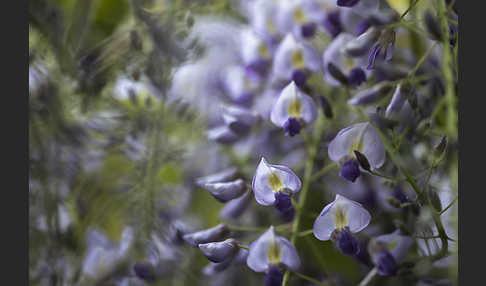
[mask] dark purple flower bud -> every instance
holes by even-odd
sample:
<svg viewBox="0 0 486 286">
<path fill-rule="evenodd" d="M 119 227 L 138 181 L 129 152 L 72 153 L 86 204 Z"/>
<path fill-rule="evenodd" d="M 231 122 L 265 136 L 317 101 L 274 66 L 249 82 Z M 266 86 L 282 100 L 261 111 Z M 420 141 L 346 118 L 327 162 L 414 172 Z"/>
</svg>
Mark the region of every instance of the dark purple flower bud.
<svg viewBox="0 0 486 286">
<path fill-rule="evenodd" d="M 378 259 L 377 270 L 380 275 L 387 276 L 392 276 L 396 275 L 398 268 L 395 258 L 389 252 L 385 250 L 380 253 Z"/>
<path fill-rule="evenodd" d="M 310 38 L 314 36 L 316 32 L 316 27 L 315 23 L 308 23 L 301 26 L 301 33 L 304 38 Z"/>
<path fill-rule="evenodd" d="M 438 41 L 442 41 L 443 39 L 441 28 L 439 23 L 436 18 L 431 14 L 433 13 L 429 11 L 431 10 L 427 10 L 424 17 L 425 26 L 427 30 L 431 35 L 433 39 Z"/>
<path fill-rule="evenodd" d="M 296 135 L 300 133 L 301 127 L 301 125 L 297 119 L 293 117 L 291 117 L 287 119 L 288 120 L 284 123 L 283 127 L 286 135 L 291 137 Z"/>
<path fill-rule="evenodd" d="M 327 14 L 326 18 L 324 21 L 324 27 L 327 31 L 333 38 L 335 37 L 342 32 L 342 26 L 340 18 L 340 14 L 339 10 L 337 10 Z"/>
<path fill-rule="evenodd" d="M 380 54 L 382 47 L 381 43 L 376 43 L 373 47 L 370 54 L 369 55 L 368 60 L 368 64 L 367 69 L 370 70 L 371 70 L 375 68 L 375 62 L 378 55 Z"/>
<path fill-rule="evenodd" d="M 148 281 L 155 281 L 155 271 L 153 265 L 147 262 L 143 262 L 141 263 L 136 263 L 133 267 L 133 269 L 135 273 L 140 279 Z"/>
<path fill-rule="evenodd" d="M 239 249 L 236 240 L 231 238 L 224 241 L 218 242 L 214 242 L 199 244 L 199 248 L 206 258 L 212 262 L 219 263 L 223 262 L 228 259 L 232 259 Z"/>
<path fill-rule="evenodd" d="M 359 164 L 357 160 L 355 159 L 351 159 L 347 161 L 341 166 L 341 169 L 339 175 L 341 177 L 352 182 L 355 182 L 356 180 L 360 175 Z"/>
<path fill-rule="evenodd" d="M 323 96 L 319 96 L 318 98 L 321 106 L 323 110 L 324 114 L 327 118 L 332 118 L 333 116 L 333 114 L 331 106 L 328 100 Z"/>
<path fill-rule="evenodd" d="M 290 196 L 286 193 L 281 191 L 278 191 L 275 195 L 275 201 L 274 205 L 277 210 L 281 213 L 285 221 L 290 221 L 293 219 L 294 215 L 294 209 L 291 200 Z"/>
<path fill-rule="evenodd" d="M 266 286 L 280 286 L 282 285 L 283 277 L 283 273 L 279 268 L 278 266 L 273 265 L 272 267 L 271 265 L 265 276 L 264 281 Z"/>
<path fill-rule="evenodd" d="M 360 0 L 337 0 L 337 6 L 346 7 L 352 7 L 356 5 Z"/>
<path fill-rule="evenodd" d="M 201 187 L 208 191 L 214 198 L 221 202 L 226 202 L 236 198 L 243 194 L 246 189 L 246 185 L 245 181 L 241 179 L 238 179 L 233 181 L 227 182 L 222 182 L 210 183 L 202 184 Z"/>
<path fill-rule="evenodd" d="M 374 45 L 368 58 L 368 65 L 367 69 L 370 70 L 375 68 L 375 62 L 377 58 L 383 49 L 383 59 L 388 61 L 392 59 L 392 57 L 396 35 L 395 31 L 392 29 L 387 29 L 382 32 L 378 42 Z"/>
<path fill-rule="evenodd" d="M 349 75 L 348 80 L 351 86 L 358 86 L 362 83 L 366 81 L 366 75 L 364 71 L 361 68 L 357 67 L 356 67 L 351 70 Z"/>
<path fill-rule="evenodd" d="M 405 194 L 400 187 L 397 187 L 393 189 L 392 196 L 396 199 L 401 203 L 405 203 L 409 201 Z"/>
<path fill-rule="evenodd" d="M 455 25 L 451 24 L 449 26 L 449 34 L 450 44 L 451 46 L 455 46 L 457 39 L 457 29 Z"/>
<path fill-rule="evenodd" d="M 337 244 L 339 248 L 342 253 L 351 256 L 353 256 L 357 254 L 359 250 L 359 247 L 357 239 L 353 236 L 349 229 L 349 227 L 346 227 L 338 232 L 337 239 Z"/>
<path fill-rule="evenodd" d="M 229 228 L 224 224 L 220 224 L 212 228 L 184 235 L 183 237 L 185 241 L 192 245 L 192 246 L 197 247 L 199 244 L 213 242 L 222 239 L 229 234 Z"/>
<path fill-rule="evenodd" d="M 297 86 L 301 88 L 305 86 L 306 81 L 307 77 L 305 70 L 301 69 L 297 69 L 292 72 L 292 79 L 295 83 Z"/>
<path fill-rule="evenodd" d="M 358 36 L 366 32 L 371 25 L 369 21 L 365 20 L 364 20 L 357 24 L 355 33 L 357 37 Z"/>
</svg>

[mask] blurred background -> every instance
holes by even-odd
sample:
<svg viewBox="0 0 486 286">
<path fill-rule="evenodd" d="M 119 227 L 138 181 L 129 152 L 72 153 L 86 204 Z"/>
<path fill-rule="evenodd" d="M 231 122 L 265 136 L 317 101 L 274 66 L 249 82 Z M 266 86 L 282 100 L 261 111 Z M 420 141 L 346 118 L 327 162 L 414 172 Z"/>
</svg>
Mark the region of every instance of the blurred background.
<svg viewBox="0 0 486 286">
<path fill-rule="evenodd" d="M 306 143 L 302 136 L 288 137 L 269 121 L 269 112 L 285 80 L 244 74 L 252 43 L 244 34 L 255 22 L 254 1 L 218 0 L 31 0 L 29 5 L 29 278 L 32 285 L 263 285 L 263 275 L 248 269 L 243 255 L 224 270 L 211 265 L 198 249 L 187 244 L 182 235 L 225 223 L 241 244 L 248 245 L 272 225 L 280 226 L 278 234 L 289 237 L 290 227 L 273 208 L 258 205 L 250 194 L 238 211 L 216 200 L 196 183 L 198 178 L 232 168 L 249 185 L 262 155 L 273 164 L 287 165 L 302 179 L 307 158 Z M 365 244 L 372 236 L 393 232 L 399 225 L 425 237 L 434 236 L 429 210 L 398 207 L 392 197 L 397 188 L 413 201 L 415 195 L 409 185 L 391 182 L 365 174 L 354 184 L 341 180 L 337 168 L 324 169 L 331 163 L 326 146 L 342 128 L 364 120 L 363 114 L 346 103 L 352 89 L 329 84 L 316 72 L 307 78 L 314 97 L 319 104 L 318 124 L 309 133 L 321 132 L 315 155 L 314 173 L 320 172 L 311 186 L 301 229 L 311 229 L 315 218 L 325 205 L 341 194 L 360 202 L 372 213 L 372 223 L 360 237 Z M 414 83 L 420 97 L 411 108 L 414 120 L 400 119 L 392 128 L 384 127 L 404 163 L 442 209 L 457 197 L 457 122 L 450 119 L 450 112 L 457 115 L 457 108 L 441 103 L 446 81 L 441 74 L 442 51 L 438 44 L 415 75 L 428 77 L 424 84 Z M 302 261 L 301 272 L 331 285 L 357 285 L 372 268 L 371 264 L 341 254 L 330 241 L 319 241 L 312 234 L 299 239 L 296 246 Z M 437 261 L 421 259 L 438 253 L 442 246 L 439 238 L 418 239 L 407 256 L 413 263 L 398 276 L 389 278 L 377 277 L 371 285 L 456 285 L 457 275 L 456 241 L 449 241 L 450 255 Z M 433 45 L 433 38 L 423 38 L 423 30 L 431 34 L 423 19 L 425 11 L 437 11 L 436 1 L 423 0 L 411 14 L 410 25 L 417 23 L 420 31 L 397 26 L 396 50 L 407 50 L 402 54 L 395 52 L 393 70 L 380 62 L 367 87 L 385 80 L 401 80 Z M 457 239 L 457 202 L 442 217 L 448 236 Z M 334 37 L 321 28 L 311 43 L 321 56 Z M 409 4 L 402 1 L 377 1 L 393 15 L 403 14 Z M 439 165 L 433 151 L 444 134 L 449 141 Z M 317 285 L 293 276 L 291 285 Z M 382 172 L 393 174 L 398 170 L 387 164 Z M 259 50 L 261 56 L 274 51 L 269 43 L 269 51 Z M 457 62 L 457 44 L 452 53 Z M 374 106 L 363 111 L 376 111 Z"/>
</svg>

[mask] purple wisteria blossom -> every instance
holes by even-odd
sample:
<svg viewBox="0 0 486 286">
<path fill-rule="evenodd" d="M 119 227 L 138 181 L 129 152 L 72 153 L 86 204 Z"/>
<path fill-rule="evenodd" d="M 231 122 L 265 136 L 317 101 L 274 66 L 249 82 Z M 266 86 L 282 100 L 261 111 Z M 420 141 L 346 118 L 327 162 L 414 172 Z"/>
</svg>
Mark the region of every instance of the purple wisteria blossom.
<svg viewBox="0 0 486 286">
<path fill-rule="evenodd" d="M 414 240 L 410 236 L 402 235 L 398 229 L 392 233 L 379 236 L 371 240 L 368 246 L 368 250 L 371 256 L 373 262 L 376 266 L 379 274 L 385 276 L 391 276 L 396 275 L 398 266 L 397 265 L 400 260 L 405 256 L 412 245 Z"/>
<path fill-rule="evenodd" d="M 344 129 L 342 129 L 330 143 L 328 147 L 328 154 L 330 159 L 341 164 L 340 176 L 352 182 L 354 182 L 360 175 L 359 163 L 354 152 L 357 151 L 366 157 L 370 165 L 370 169 L 373 170 L 380 167 L 384 164 L 386 154 L 384 145 L 383 144 L 376 129 L 369 123 L 364 122 L 360 123 L 354 124 Z"/>
<path fill-rule="evenodd" d="M 265 206 L 274 205 L 282 214 L 286 220 L 292 219 L 294 212 L 290 198 L 291 195 L 299 191 L 301 187 L 301 182 L 294 172 L 287 167 L 282 165 L 274 165 L 270 164 L 263 158 L 262 158 L 254 175 L 252 185 L 256 200 L 260 204 Z"/>
<path fill-rule="evenodd" d="M 287 34 L 280 44 L 275 53 L 273 69 L 274 74 L 279 78 L 295 81 L 296 85 L 301 87 L 305 85 L 309 72 L 316 72 L 321 70 L 321 62 L 318 53 L 308 44 L 298 40 L 291 34 Z"/>
<path fill-rule="evenodd" d="M 198 246 L 201 251 L 204 255 L 209 260 L 215 263 L 220 263 L 226 261 L 224 260 L 232 259 L 239 249 L 237 241 L 232 238 L 230 238 L 220 242 L 214 242 L 199 244 Z"/>
<path fill-rule="evenodd" d="M 341 195 L 337 194 L 334 201 L 324 207 L 322 211 L 315 221 L 314 223 L 313 232 L 315 237 L 320 240 L 334 240 L 337 244 L 338 248 L 345 254 L 350 255 L 354 255 L 359 251 L 357 239 L 351 234 L 363 230 L 369 223 L 371 219 L 371 216 L 367 210 L 362 207 L 362 205 Z"/>
<path fill-rule="evenodd" d="M 283 237 L 276 235 L 274 231 L 274 227 L 270 225 L 270 228 L 261 236 L 255 241 L 251 243 L 247 260 L 247 264 L 249 268 L 256 272 L 266 272 L 265 282 L 267 286 L 281 285 L 283 274 L 284 273 L 282 267 L 294 270 L 298 269 L 301 263 L 297 251 L 290 241 Z"/>
<path fill-rule="evenodd" d="M 270 114 L 270 118 L 273 123 L 278 126 L 284 128 L 286 135 L 293 136 L 300 133 L 302 126 L 311 124 L 317 119 L 317 109 L 313 100 L 310 96 L 301 91 L 294 82 L 291 82 L 283 89 Z"/>
</svg>

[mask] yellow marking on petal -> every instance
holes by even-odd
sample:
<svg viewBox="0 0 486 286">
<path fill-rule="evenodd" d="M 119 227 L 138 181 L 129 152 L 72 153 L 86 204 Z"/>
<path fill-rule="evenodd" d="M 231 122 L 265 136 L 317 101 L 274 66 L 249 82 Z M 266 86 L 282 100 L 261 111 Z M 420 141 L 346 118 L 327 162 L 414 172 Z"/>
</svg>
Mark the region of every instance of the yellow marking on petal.
<svg viewBox="0 0 486 286">
<path fill-rule="evenodd" d="M 387 1 L 391 8 L 392 8 L 397 11 L 400 15 L 404 13 L 408 8 L 411 2 L 410 0 L 387 0 Z"/>
<path fill-rule="evenodd" d="M 294 21 L 300 24 L 305 23 L 307 20 L 304 11 L 301 9 L 299 8 L 295 10 L 293 14 Z"/>
<path fill-rule="evenodd" d="M 291 62 L 292 66 L 296 69 L 304 68 L 305 66 L 304 56 L 301 50 L 296 50 L 292 52 L 291 58 Z"/>
<path fill-rule="evenodd" d="M 343 72 L 346 74 L 350 74 L 348 73 L 352 70 L 351 69 L 355 67 L 355 60 L 350 57 L 346 56 L 344 56 L 344 68 Z"/>
<path fill-rule="evenodd" d="M 271 189 L 275 192 L 276 192 L 284 188 L 283 184 L 279 177 L 275 173 L 271 172 L 269 178 L 269 182 Z"/>
<path fill-rule="evenodd" d="M 362 153 L 363 145 L 363 141 L 361 136 L 355 140 L 351 145 L 349 150 L 349 154 L 353 157 L 354 157 L 354 150 L 356 150 Z"/>
<path fill-rule="evenodd" d="M 258 46 L 258 55 L 263 58 L 269 58 L 270 56 L 270 54 L 266 46 L 263 43 Z"/>
<path fill-rule="evenodd" d="M 394 240 L 388 245 L 388 249 L 391 250 L 396 247 L 398 242 L 396 241 L 398 240 Z"/>
<path fill-rule="evenodd" d="M 279 247 L 275 240 L 275 239 L 270 243 L 267 255 L 269 263 L 272 264 L 279 264 L 281 260 L 281 252 Z"/>
<path fill-rule="evenodd" d="M 300 118 L 301 114 L 301 104 L 298 98 L 294 98 L 290 104 L 288 108 L 288 110 L 290 117 L 299 118 Z"/>
<path fill-rule="evenodd" d="M 335 212 L 335 224 L 336 228 L 340 230 L 344 229 L 347 225 L 348 224 L 348 220 L 342 208 L 338 207 Z"/>
<path fill-rule="evenodd" d="M 268 30 L 271 34 L 275 34 L 277 31 L 276 27 L 272 20 L 271 19 L 267 19 L 266 23 Z"/>
</svg>

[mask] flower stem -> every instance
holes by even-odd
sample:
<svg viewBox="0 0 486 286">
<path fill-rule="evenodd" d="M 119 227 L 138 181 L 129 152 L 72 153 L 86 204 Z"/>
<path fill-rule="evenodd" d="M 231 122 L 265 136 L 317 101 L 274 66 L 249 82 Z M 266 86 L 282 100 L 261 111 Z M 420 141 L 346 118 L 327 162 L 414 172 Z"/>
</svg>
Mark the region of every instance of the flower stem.
<svg viewBox="0 0 486 286">
<path fill-rule="evenodd" d="M 377 273 L 377 267 L 373 268 L 359 284 L 358 286 L 364 286 L 368 285 Z"/>
<path fill-rule="evenodd" d="M 308 150 L 308 157 L 306 161 L 304 175 L 302 190 L 301 190 L 297 207 L 297 212 L 292 227 L 291 243 L 295 246 L 298 238 L 299 238 L 300 224 L 302 216 L 303 211 L 306 203 L 307 196 L 311 182 L 314 165 L 315 156 L 317 152 L 317 146 L 320 140 L 322 134 L 322 130 L 324 129 L 322 125 L 324 121 L 321 113 L 319 119 L 316 124 L 314 137 L 312 141 L 306 136 L 304 136 Z M 282 286 L 286 286 L 290 278 L 290 271 L 286 271 L 283 279 Z"/>
<path fill-rule="evenodd" d="M 318 280 L 308 276 L 300 273 L 298 272 L 291 272 L 293 273 L 300 278 L 301 278 L 315 284 L 323 286 L 327 286 L 327 284 L 323 282 L 318 281 Z"/>
<path fill-rule="evenodd" d="M 458 197 L 457 197 L 447 205 L 444 209 L 439 212 L 439 216 L 443 214 L 445 212 L 457 201 Z"/>
<path fill-rule="evenodd" d="M 453 139 L 457 139 L 457 115 L 455 112 L 455 104 L 456 100 L 455 95 L 455 90 L 454 84 L 455 84 L 453 72 L 453 59 L 451 51 L 449 35 L 449 26 L 446 13 L 447 13 L 447 9 L 446 5 L 445 0 L 438 0 L 439 4 L 439 13 L 440 21 L 443 37 L 443 57 L 441 66 L 445 81 L 445 97 L 447 105 L 447 123 L 446 127 L 449 134 Z"/>
</svg>

